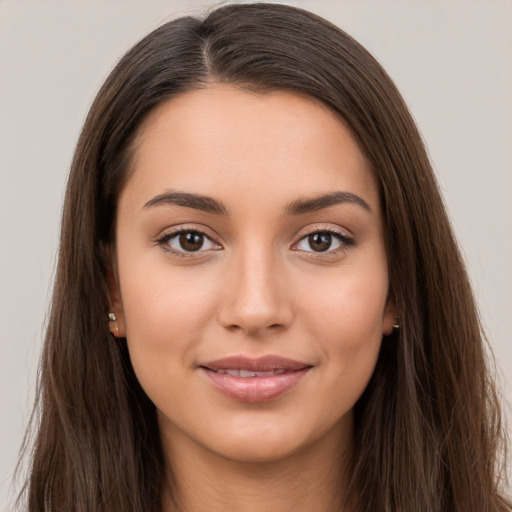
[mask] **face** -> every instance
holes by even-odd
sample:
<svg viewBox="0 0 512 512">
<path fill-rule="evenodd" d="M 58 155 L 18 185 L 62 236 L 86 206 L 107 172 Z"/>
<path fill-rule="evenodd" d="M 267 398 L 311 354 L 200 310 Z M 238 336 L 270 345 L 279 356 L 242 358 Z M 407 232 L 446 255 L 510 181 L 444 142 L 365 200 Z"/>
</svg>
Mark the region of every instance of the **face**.
<svg viewBox="0 0 512 512">
<path fill-rule="evenodd" d="M 237 461 L 267 461 L 285 457 L 322 442 L 335 443 L 352 438 L 352 409 L 372 375 L 383 335 L 390 333 L 396 312 L 388 297 L 389 286 L 382 217 L 377 184 L 368 163 L 348 129 L 331 110 L 306 96 L 282 91 L 256 95 L 225 85 L 216 85 L 171 99 L 154 110 L 141 127 L 130 177 L 119 197 L 114 266 L 116 281 L 110 295 L 121 335 L 126 337 L 132 364 L 142 387 L 156 407 L 165 446 L 186 441 L 191 447 Z"/>
</svg>

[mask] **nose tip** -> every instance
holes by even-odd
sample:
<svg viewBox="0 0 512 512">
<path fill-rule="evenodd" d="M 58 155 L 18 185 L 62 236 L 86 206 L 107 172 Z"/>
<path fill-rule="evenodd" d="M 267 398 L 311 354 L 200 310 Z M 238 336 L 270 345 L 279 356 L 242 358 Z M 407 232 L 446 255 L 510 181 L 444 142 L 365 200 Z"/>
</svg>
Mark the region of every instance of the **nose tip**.
<svg viewBox="0 0 512 512">
<path fill-rule="evenodd" d="M 228 330 L 242 332 L 249 336 L 257 336 L 267 331 L 274 332 L 285 329 L 290 323 L 292 318 L 292 311 L 286 291 L 286 287 L 280 278 L 277 270 L 272 264 L 262 265 L 253 260 L 239 269 L 232 269 L 229 280 L 226 284 L 224 298 L 220 315 L 220 322 Z"/>
<path fill-rule="evenodd" d="M 254 303 L 248 304 L 237 304 L 236 309 L 236 313 L 234 310 L 229 316 L 225 315 L 222 323 L 224 327 L 231 331 L 241 331 L 250 336 L 257 336 L 266 331 L 277 331 L 285 328 L 287 322 L 283 318 L 279 318 L 276 310 L 269 311 Z"/>
</svg>

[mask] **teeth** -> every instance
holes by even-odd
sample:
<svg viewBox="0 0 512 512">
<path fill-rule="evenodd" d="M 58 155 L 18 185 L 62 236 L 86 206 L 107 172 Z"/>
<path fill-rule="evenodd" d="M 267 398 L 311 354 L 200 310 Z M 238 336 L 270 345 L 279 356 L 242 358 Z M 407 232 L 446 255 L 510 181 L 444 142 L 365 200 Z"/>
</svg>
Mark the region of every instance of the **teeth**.
<svg viewBox="0 0 512 512">
<path fill-rule="evenodd" d="M 237 377 L 241 377 L 245 378 L 252 377 L 264 377 L 268 376 L 281 375 L 287 371 L 284 369 L 278 369 L 270 371 L 254 371 L 234 369 L 217 369 L 216 372 L 220 374 L 226 374 Z"/>
</svg>

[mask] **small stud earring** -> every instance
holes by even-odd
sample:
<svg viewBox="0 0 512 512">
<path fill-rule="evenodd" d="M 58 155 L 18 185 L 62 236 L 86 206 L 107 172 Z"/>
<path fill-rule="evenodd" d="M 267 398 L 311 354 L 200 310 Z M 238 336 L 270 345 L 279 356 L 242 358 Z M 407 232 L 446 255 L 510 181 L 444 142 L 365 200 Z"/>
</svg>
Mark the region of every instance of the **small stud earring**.
<svg viewBox="0 0 512 512">
<path fill-rule="evenodd" d="M 400 327 L 399 322 L 399 318 L 398 316 L 395 320 L 395 323 L 391 326 L 395 329 L 399 329 Z"/>
<path fill-rule="evenodd" d="M 115 314 L 111 311 L 108 315 L 109 323 L 109 329 L 111 333 L 112 333 L 115 338 L 119 337 L 119 328 L 118 323 L 117 323 Z"/>
</svg>

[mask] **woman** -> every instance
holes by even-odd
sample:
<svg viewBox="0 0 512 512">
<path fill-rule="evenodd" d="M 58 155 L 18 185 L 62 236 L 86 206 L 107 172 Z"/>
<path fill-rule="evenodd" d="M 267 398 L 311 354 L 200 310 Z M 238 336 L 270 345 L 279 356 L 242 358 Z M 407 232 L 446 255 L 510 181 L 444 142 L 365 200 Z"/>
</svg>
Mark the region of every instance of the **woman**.
<svg viewBox="0 0 512 512">
<path fill-rule="evenodd" d="M 469 284 L 422 141 L 400 96 L 383 70 L 360 45 L 331 24 L 305 11 L 281 5 L 231 5 L 213 11 L 206 19 L 182 18 L 163 25 L 132 49 L 109 76 L 92 106 L 75 153 L 65 202 L 58 270 L 42 365 L 39 404 L 41 416 L 27 491 L 28 510 L 181 511 L 209 510 L 503 511 L 511 505 L 499 492 L 500 415 L 494 387 L 485 365 L 483 338 Z"/>
</svg>

